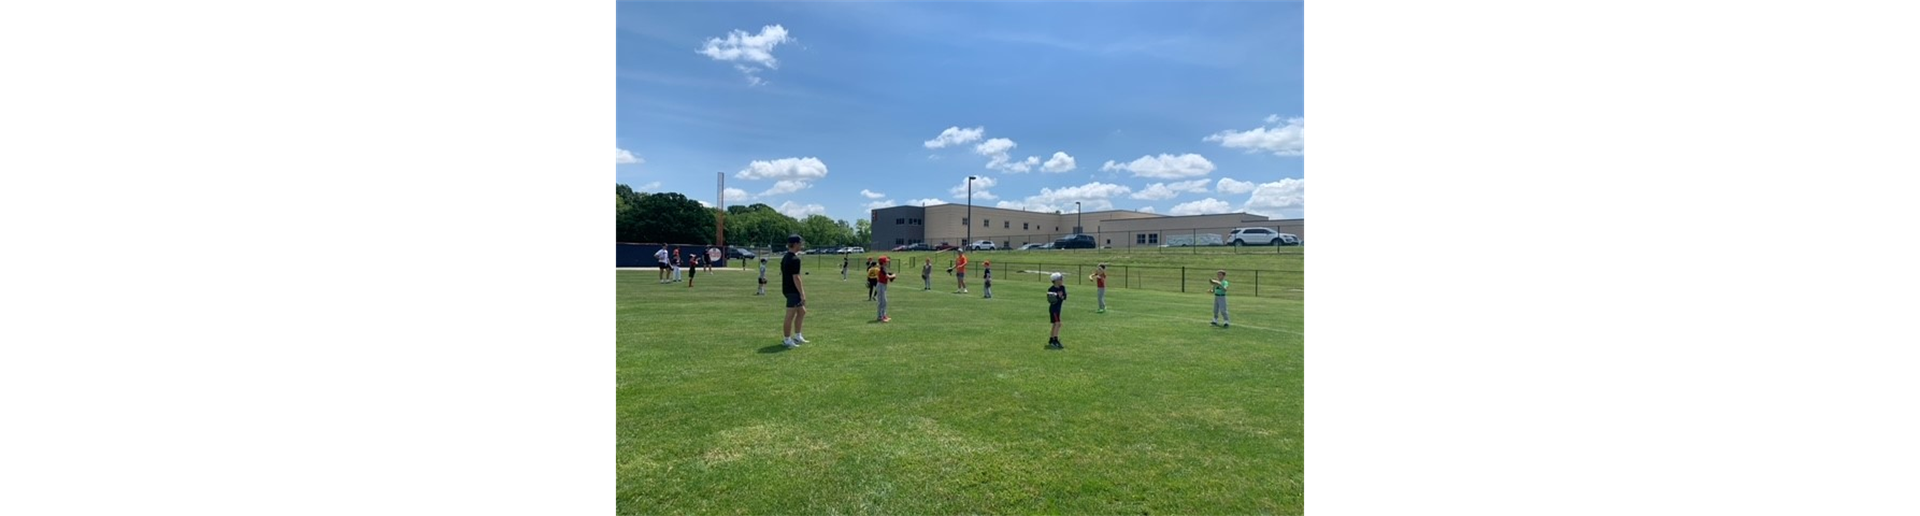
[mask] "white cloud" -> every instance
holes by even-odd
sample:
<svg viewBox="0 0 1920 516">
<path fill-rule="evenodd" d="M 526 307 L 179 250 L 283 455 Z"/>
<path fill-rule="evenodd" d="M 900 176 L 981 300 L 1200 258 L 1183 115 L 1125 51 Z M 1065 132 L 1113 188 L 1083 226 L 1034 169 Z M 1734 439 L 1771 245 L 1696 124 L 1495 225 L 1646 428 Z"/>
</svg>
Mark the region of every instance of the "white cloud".
<svg viewBox="0 0 1920 516">
<path fill-rule="evenodd" d="M 662 183 L 658 181 L 654 181 L 633 189 L 639 192 L 654 192 L 661 188 Z"/>
<path fill-rule="evenodd" d="M 931 206 L 943 204 L 949 204 L 949 202 L 945 200 L 937 198 L 923 198 L 908 201 L 905 205 L 916 206 Z"/>
<path fill-rule="evenodd" d="M 1031 171 L 1033 167 L 1040 165 L 1041 163 L 1038 157 L 1030 156 L 1023 161 L 1016 163 L 1009 164 L 1001 168 L 1009 173 L 1023 173 Z"/>
<path fill-rule="evenodd" d="M 1212 198 L 1209 198 L 1176 205 L 1167 212 L 1173 216 L 1231 213 L 1230 203 Z"/>
<path fill-rule="evenodd" d="M 1146 213 L 1155 213 L 1155 209 L 1151 206 L 1146 206 L 1135 211 Z"/>
<path fill-rule="evenodd" d="M 1188 181 L 1169 183 L 1155 183 L 1131 196 L 1135 199 L 1158 200 L 1170 199 L 1184 192 L 1203 193 L 1207 191 L 1207 179 L 1197 179 Z"/>
<path fill-rule="evenodd" d="M 1017 147 L 1017 143 L 1007 138 L 993 138 L 975 146 L 973 151 L 978 154 L 991 158 L 985 168 L 1001 168 L 1009 162 L 1010 158 L 1009 153 L 1013 148 Z"/>
<path fill-rule="evenodd" d="M 1157 156 L 1144 156 L 1126 164 L 1120 164 L 1110 160 L 1102 166 L 1101 171 L 1130 171 L 1134 176 L 1164 179 L 1182 179 L 1192 177 L 1204 176 L 1212 172 L 1216 166 L 1201 155 L 1189 153 L 1177 156 L 1169 154 L 1161 154 Z"/>
<path fill-rule="evenodd" d="M 1097 181 L 1083 185 L 1056 189 L 1043 188 L 1040 194 L 1033 197 L 1045 202 L 1064 201 L 1074 201 L 1103 200 L 1132 193 L 1131 187 L 1116 184 L 1102 183 Z"/>
<path fill-rule="evenodd" d="M 825 215 L 826 209 L 823 205 L 815 204 L 797 204 L 792 201 L 786 201 L 775 209 L 780 212 L 796 219 L 803 219 L 810 215 Z"/>
<path fill-rule="evenodd" d="M 863 196 L 869 199 L 879 199 L 885 197 L 885 194 L 877 192 L 873 192 L 864 188 L 860 193 Z"/>
<path fill-rule="evenodd" d="M 713 208 L 712 204 L 707 202 L 703 200 L 695 199 L 697 203 L 706 208 Z"/>
<path fill-rule="evenodd" d="M 762 179 L 789 179 L 812 180 L 823 178 L 828 174 L 827 166 L 817 158 L 809 157 L 805 158 L 785 158 L 769 161 L 754 161 L 737 173 L 736 178 L 751 180 Z"/>
<path fill-rule="evenodd" d="M 1072 212 L 1076 201 L 1081 202 L 1081 211 L 1094 211 L 1114 209 L 1110 199 L 1126 195 L 1132 192 L 1132 188 L 1121 185 L 1097 182 L 1082 185 L 1057 189 L 1043 188 L 1040 193 L 1017 202 L 1003 201 L 996 206 L 1005 208 L 1044 212 Z"/>
<path fill-rule="evenodd" d="M 1207 192 L 1209 180 L 1203 179 L 1196 179 L 1196 180 L 1168 183 L 1168 187 L 1176 191 L 1184 192 L 1201 193 Z"/>
<path fill-rule="evenodd" d="M 976 127 L 968 129 L 962 129 L 954 125 L 942 131 L 936 138 L 922 142 L 925 147 L 931 149 L 936 149 L 969 143 L 980 140 L 984 133 L 984 127 Z"/>
<path fill-rule="evenodd" d="M 1045 163 L 1041 171 L 1052 173 L 1063 173 L 1076 169 L 1075 159 L 1070 155 L 1063 152 L 1057 152 L 1049 159 Z"/>
<path fill-rule="evenodd" d="M 732 30 L 725 39 L 713 38 L 708 39 L 704 47 L 696 52 L 718 61 L 734 63 L 735 68 L 745 74 L 752 85 L 758 85 L 765 82 L 755 75 L 761 68 L 770 69 L 778 69 L 778 61 L 773 55 L 774 46 L 784 43 L 794 42 L 782 25 L 769 25 L 763 27 L 758 34 L 751 35 L 741 30 Z"/>
<path fill-rule="evenodd" d="M 872 210 L 895 206 L 899 205 L 892 199 L 883 200 L 870 202 L 865 205 L 865 209 Z"/>
<path fill-rule="evenodd" d="M 616 148 L 616 164 L 643 164 L 645 160 L 635 155 L 628 150 Z"/>
<path fill-rule="evenodd" d="M 1249 213 L 1273 217 L 1287 218 L 1304 217 L 1304 179 L 1287 178 L 1279 181 L 1261 184 L 1253 192 L 1242 210 Z"/>
<path fill-rule="evenodd" d="M 756 198 L 765 198 L 795 192 L 808 188 L 812 185 L 804 180 L 782 180 L 777 182 L 773 187 L 757 195 Z"/>
<path fill-rule="evenodd" d="M 979 179 L 973 180 L 972 199 L 988 201 L 998 199 L 997 195 L 987 190 L 997 184 L 997 180 L 989 176 L 977 176 Z M 968 192 L 967 180 L 963 178 L 958 185 L 949 189 L 949 193 L 956 199 L 965 199 Z"/>
<path fill-rule="evenodd" d="M 1221 178 L 1216 187 L 1219 193 L 1236 195 L 1251 192 L 1257 187 L 1257 183 L 1246 181 L 1239 181 L 1229 178 Z"/>
<path fill-rule="evenodd" d="M 1219 142 L 1223 147 L 1245 149 L 1249 152 L 1266 151 L 1278 156 L 1302 156 L 1304 147 L 1304 117 L 1294 117 L 1285 120 L 1285 124 L 1281 125 L 1279 117 L 1276 115 L 1266 118 L 1266 125 L 1247 131 L 1223 131 L 1207 137 L 1202 141 Z"/>
<path fill-rule="evenodd" d="M 1179 193 L 1168 187 L 1162 183 L 1154 183 L 1134 194 L 1131 197 L 1135 199 L 1154 200 L 1164 200 L 1176 197 Z"/>
<path fill-rule="evenodd" d="M 750 200 L 753 196 L 743 189 L 728 187 L 723 189 L 723 196 L 727 203 L 732 203 L 737 201 L 744 202 Z"/>
</svg>

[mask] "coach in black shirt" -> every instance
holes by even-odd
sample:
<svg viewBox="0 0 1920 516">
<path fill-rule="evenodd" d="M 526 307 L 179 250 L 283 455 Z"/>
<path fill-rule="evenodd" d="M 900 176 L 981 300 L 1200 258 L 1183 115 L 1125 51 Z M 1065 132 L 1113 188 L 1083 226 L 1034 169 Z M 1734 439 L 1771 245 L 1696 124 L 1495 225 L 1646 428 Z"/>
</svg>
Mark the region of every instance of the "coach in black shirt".
<svg viewBox="0 0 1920 516">
<path fill-rule="evenodd" d="M 782 291 L 786 299 L 786 308 L 783 320 L 783 346 L 793 348 L 807 342 L 802 333 L 803 320 L 806 313 L 805 305 L 805 295 L 802 287 L 800 250 L 803 244 L 803 238 L 796 233 L 788 238 L 788 251 L 781 260 Z"/>
</svg>

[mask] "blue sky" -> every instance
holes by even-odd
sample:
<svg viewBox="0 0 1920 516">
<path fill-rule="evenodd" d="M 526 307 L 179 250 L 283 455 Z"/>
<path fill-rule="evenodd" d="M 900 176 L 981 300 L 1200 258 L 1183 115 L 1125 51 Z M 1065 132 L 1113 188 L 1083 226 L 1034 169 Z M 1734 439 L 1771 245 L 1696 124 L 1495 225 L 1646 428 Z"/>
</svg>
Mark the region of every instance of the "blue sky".
<svg viewBox="0 0 1920 516">
<path fill-rule="evenodd" d="M 1086 211 L 1109 208 L 1185 214 L 1244 211 L 1285 218 L 1304 217 L 1302 51 L 1302 5 L 1297 2 L 1061 2 L 879 3 L 623 2 L 618 4 L 616 180 L 644 191 L 675 191 L 713 203 L 716 171 L 727 174 L 728 205 L 762 202 L 795 216 L 818 213 L 849 221 L 866 218 L 868 208 L 887 205 L 966 201 L 964 178 L 976 174 L 974 205 L 1070 211 L 1078 200 Z"/>
</svg>

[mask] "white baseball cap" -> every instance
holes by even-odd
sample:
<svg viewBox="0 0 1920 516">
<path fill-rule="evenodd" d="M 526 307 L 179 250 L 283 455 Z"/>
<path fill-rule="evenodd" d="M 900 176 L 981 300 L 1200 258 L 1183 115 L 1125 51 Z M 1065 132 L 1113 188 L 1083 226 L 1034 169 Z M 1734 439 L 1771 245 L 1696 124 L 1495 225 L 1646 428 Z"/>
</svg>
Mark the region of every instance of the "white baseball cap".
<svg viewBox="0 0 1920 516">
<path fill-rule="evenodd" d="M 1064 274 L 1057 272 L 1051 274 L 1050 279 L 1053 281 L 1058 281 L 1063 280 Z"/>
</svg>

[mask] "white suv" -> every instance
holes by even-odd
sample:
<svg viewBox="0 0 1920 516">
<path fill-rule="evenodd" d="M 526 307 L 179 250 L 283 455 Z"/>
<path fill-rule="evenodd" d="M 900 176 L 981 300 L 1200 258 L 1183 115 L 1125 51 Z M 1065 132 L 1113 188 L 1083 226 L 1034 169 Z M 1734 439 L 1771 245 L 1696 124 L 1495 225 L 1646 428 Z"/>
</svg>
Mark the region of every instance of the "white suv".
<svg viewBox="0 0 1920 516">
<path fill-rule="evenodd" d="M 1272 229 L 1256 227 L 1252 228 L 1242 228 L 1234 229 L 1226 239 L 1229 245 L 1293 245 L 1290 241 L 1297 242 L 1297 238 L 1292 235 L 1278 232 Z"/>
<path fill-rule="evenodd" d="M 987 240 L 980 240 L 966 247 L 970 250 L 993 250 L 997 249 L 996 245 L 993 241 Z"/>
</svg>

